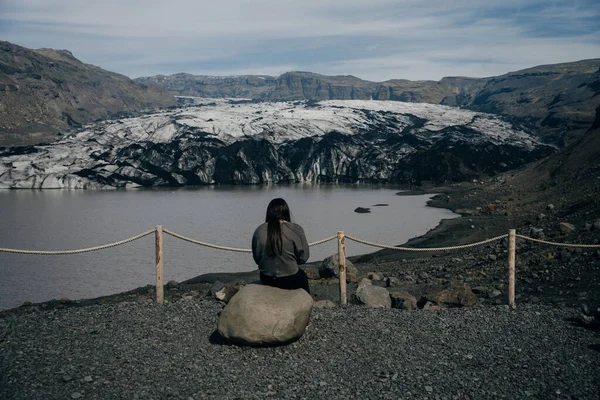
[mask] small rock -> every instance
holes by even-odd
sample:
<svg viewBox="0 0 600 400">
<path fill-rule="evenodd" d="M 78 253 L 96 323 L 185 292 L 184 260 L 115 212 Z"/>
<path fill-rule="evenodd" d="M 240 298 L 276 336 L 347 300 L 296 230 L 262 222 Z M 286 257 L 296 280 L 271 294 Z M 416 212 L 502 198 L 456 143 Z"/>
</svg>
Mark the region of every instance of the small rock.
<svg viewBox="0 0 600 400">
<path fill-rule="evenodd" d="M 430 393 L 433 392 L 433 387 L 431 386 L 425 386 L 425 390 Z"/>
<path fill-rule="evenodd" d="M 560 231 L 564 234 L 568 234 L 572 233 L 576 231 L 576 227 L 573 224 L 565 222 L 561 222 L 559 225 L 559 227 Z"/>
<path fill-rule="evenodd" d="M 538 221 L 539 220 L 543 220 L 546 216 L 545 214 L 541 213 L 537 216 Z"/>
<path fill-rule="evenodd" d="M 593 224 L 592 228 L 596 231 L 600 231 L 600 219 L 597 219 Z"/>
<path fill-rule="evenodd" d="M 408 310 L 412 310 L 417 308 L 417 302 L 416 298 L 409 293 L 405 291 L 396 291 L 389 294 L 392 302 L 392 307 L 394 308 Z"/>
<path fill-rule="evenodd" d="M 491 298 L 495 298 L 501 295 L 501 291 L 495 289 L 489 292 L 488 293 L 488 297 Z"/>
<path fill-rule="evenodd" d="M 71 398 L 74 399 L 78 399 L 82 397 L 82 394 L 78 392 L 75 392 L 71 394 Z"/>
<path fill-rule="evenodd" d="M 93 381 L 93 378 L 90 376 L 85 376 L 83 380 L 88 383 Z"/>
<path fill-rule="evenodd" d="M 489 291 L 489 289 L 485 286 L 477 286 L 472 288 L 473 293 L 478 294 L 476 295 L 488 293 Z"/>
<path fill-rule="evenodd" d="M 539 239 L 544 239 L 544 234 L 543 229 L 532 227 L 529 234 L 532 237 L 530 238 Z"/>
<path fill-rule="evenodd" d="M 355 302 L 359 304 L 363 304 L 368 307 L 373 308 L 391 308 L 391 300 L 390 295 L 387 289 L 378 286 L 374 286 L 370 284 L 362 284 L 358 286 L 355 294 L 352 297 Z"/>
<path fill-rule="evenodd" d="M 488 255 L 488 259 L 491 261 L 495 261 L 497 260 L 497 256 L 493 254 L 489 254 L 491 255 Z"/>
<path fill-rule="evenodd" d="M 555 206 L 552 204 L 548 204 L 546 208 L 546 209 L 550 211 L 554 210 Z"/>
<path fill-rule="evenodd" d="M 401 282 L 398 278 L 394 277 L 389 277 L 385 280 L 387 288 L 388 287 L 398 286 L 402 283 Z"/>
<path fill-rule="evenodd" d="M 583 314 L 591 316 L 592 314 L 589 309 L 587 305 L 582 303 L 580 307 Z"/>
<path fill-rule="evenodd" d="M 215 294 L 221 290 L 225 285 L 225 284 L 218 280 L 214 282 L 211 287 L 211 293 L 214 294 Z"/>
<path fill-rule="evenodd" d="M 376 272 L 369 272 L 367 275 L 368 279 L 375 281 L 380 281 L 384 280 L 383 276 L 380 273 Z"/>
<path fill-rule="evenodd" d="M 334 302 L 330 300 L 321 300 L 314 302 L 313 307 L 313 308 L 322 309 L 332 309 L 337 307 L 337 304 Z"/>
<path fill-rule="evenodd" d="M 63 375 L 62 378 L 63 382 L 68 382 L 72 380 L 72 376 L 68 375 Z"/>
<path fill-rule="evenodd" d="M 241 286 L 237 285 L 233 286 L 229 285 L 225 285 L 227 286 L 222 287 L 219 291 L 215 293 L 215 298 L 225 303 L 228 303 L 235 294 L 238 293 L 241 288 Z"/>
<path fill-rule="evenodd" d="M 171 280 L 167 282 L 166 287 L 168 289 L 176 289 L 180 287 L 180 283 L 174 280 Z"/>
<path fill-rule="evenodd" d="M 354 212 L 359 213 L 371 213 L 370 208 L 362 207 L 357 207 L 354 211 Z"/>
<path fill-rule="evenodd" d="M 319 267 L 319 276 L 326 279 L 329 278 L 339 278 L 339 256 L 337 253 L 333 255 L 324 259 Z M 347 283 L 353 282 L 354 283 L 358 282 L 358 271 L 354 264 L 346 258 L 345 262 L 346 272 L 346 279 Z"/>
</svg>

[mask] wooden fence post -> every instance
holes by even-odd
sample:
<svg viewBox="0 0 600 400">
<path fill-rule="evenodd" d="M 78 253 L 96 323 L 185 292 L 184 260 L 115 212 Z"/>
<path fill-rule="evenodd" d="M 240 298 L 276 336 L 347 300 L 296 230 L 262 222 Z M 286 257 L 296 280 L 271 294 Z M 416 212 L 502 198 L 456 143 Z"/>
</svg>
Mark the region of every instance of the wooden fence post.
<svg viewBox="0 0 600 400">
<path fill-rule="evenodd" d="M 159 304 L 163 304 L 164 298 L 163 275 L 163 225 L 156 225 L 155 238 L 156 272 L 156 302 Z"/>
<path fill-rule="evenodd" d="M 340 301 L 340 305 L 345 306 L 347 303 L 346 278 L 346 268 L 345 245 L 345 237 L 343 231 L 339 231 L 337 234 L 338 242 L 338 257 L 339 269 Z"/>
<path fill-rule="evenodd" d="M 508 258 L 509 268 L 508 297 L 509 306 L 512 310 L 516 308 L 515 299 L 515 263 L 516 241 L 516 229 L 510 229 L 509 232 Z"/>
</svg>

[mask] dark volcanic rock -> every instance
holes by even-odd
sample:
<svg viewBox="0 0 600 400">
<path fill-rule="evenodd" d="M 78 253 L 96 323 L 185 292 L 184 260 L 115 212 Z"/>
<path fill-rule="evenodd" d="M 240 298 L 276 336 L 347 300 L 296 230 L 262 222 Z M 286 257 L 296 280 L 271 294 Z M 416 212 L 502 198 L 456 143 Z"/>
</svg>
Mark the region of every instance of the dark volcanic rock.
<svg viewBox="0 0 600 400">
<path fill-rule="evenodd" d="M 359 213 L 371 213 L 370 208 L 361 207 L 357 207 L 354 211 L 354 212 Z"/>
</svg>

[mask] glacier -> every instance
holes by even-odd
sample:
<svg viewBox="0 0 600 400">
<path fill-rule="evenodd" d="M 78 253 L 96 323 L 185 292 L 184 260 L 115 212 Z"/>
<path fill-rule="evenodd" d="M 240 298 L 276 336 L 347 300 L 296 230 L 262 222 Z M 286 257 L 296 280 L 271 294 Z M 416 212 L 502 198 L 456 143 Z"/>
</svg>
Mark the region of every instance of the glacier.
<svg viewBox="0 0 600 400">
<path fill-rule="evenodd" d="M 413 183 L 425 180 L 462 180 L 485 175 L 490 176 L 548 155 L 557 149 L 538 140 L 533 133 L 506 120 L 500 116 L 439 105 L 390 101 L 352 100 L 266 102 L 232 99 L 186 98 L 183 106 L 140 116 L 107 120 L 90 124 L 77 131 L 65 134 L 57 142 L 41 145 L 0 149 L 0 188 L 9 189 L 96 189 L 215 184 L 244 184 L 310 182 L 356 182 Z"/>
</svg>

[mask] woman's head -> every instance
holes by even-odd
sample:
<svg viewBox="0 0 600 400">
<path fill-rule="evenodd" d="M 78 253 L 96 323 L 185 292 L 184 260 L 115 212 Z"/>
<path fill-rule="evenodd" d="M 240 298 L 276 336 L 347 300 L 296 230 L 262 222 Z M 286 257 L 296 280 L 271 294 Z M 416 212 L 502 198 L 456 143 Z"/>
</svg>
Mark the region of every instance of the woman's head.
<svg viewBox="0 0 600 400">
<path fill-rule="evenodd" d="M 267 245 L 271 253 L 275 255 L 282 253 L 282 242 L 280 220 L 291 222 L 289 206 L 283 198 L 275 198 L 268 204 L 266 215 L 266 222 L 268 223 L 267 236 Z"/>
<path fill-rule="evenodd" d="M 285 200 L 281 198 L 277 198 L 272 200 L 269 204 L 267 208 L 266 217 L 266 222 L 272 222 L 270 221 L 278 222 L 281 220 L 291 222 L 290 212 L 289 207 Z"/>
</svg>

